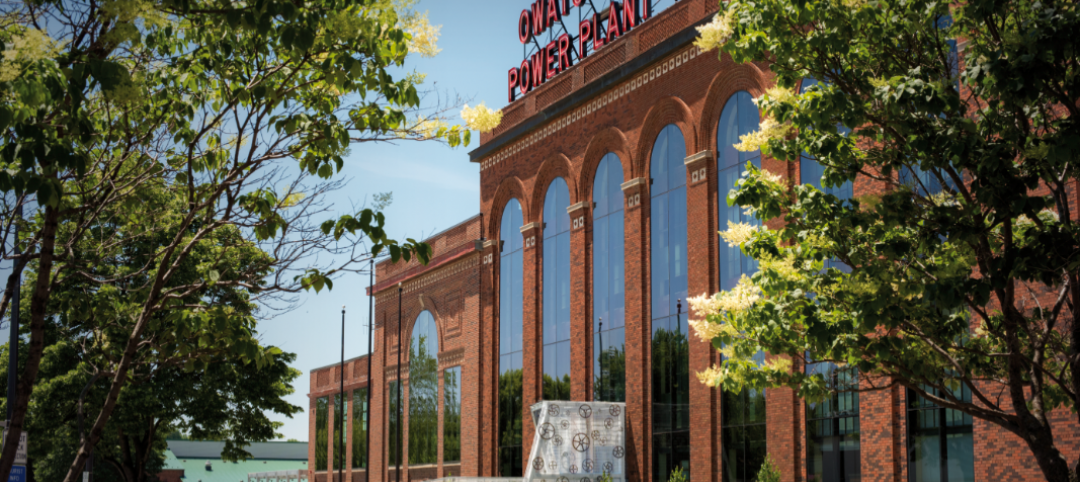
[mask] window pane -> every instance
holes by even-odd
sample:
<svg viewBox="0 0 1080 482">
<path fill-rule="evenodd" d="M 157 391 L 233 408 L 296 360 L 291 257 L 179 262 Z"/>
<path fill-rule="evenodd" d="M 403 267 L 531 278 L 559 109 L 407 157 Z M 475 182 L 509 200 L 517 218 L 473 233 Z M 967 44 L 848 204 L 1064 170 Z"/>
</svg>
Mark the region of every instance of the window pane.
<svg viewBox="0 0 1080 482">
<path fill-rule="evenodd" d="M 352 415 L 352 467 L 356 469 L 366 469 L 367 465 L 368 407 L 367 388 L 361 388 L 353 391 Z"/>
<path fill-rule="evenodd" d="M 593 235 L 594 279 L 593 288 L 594 292 L 593 387 L 595 400 L 625 402 L 625 354 L 623 329 L 625 300 L 624 291 L 624 216 L 621 187 L 623 176 L 621 163 L 614 153 L 605 155 L 598 167 L 594 192 L 603 192 L 609 199 L 606 212 L 594 211 Z"/>
<path fill-rule="evenodd" d="M 408 457 L 410 465 L 437 464 L 438 420 L 438 347 L 437 330 L 434 319 L 430 312 L 424 311 L 418 317 L 413 329 L 409 357 L 408 403 L 409 445 Z"/>
<path fill-rule="evenodd" d="M 556 178 L 550 185 L 546 194 L 544 207 L 543 294 L 544 346 L 543 355 L 548 356 L 561 350 L 560 344 L 565 343 L 568 349 L 570 333 L 570 224 L 567 209 L 569 205 L 569 192 L 565 181 L 561 178 Z M 569 398 L 569 359 L 544 360 L 543 393 L 546 399 L 564 400 Z"/>
<path fill-rule="evenodd" d="M 344 429 L 346 426 L 343 422 L 347 413 L 347 401 L 343 400 L 343 395 L 339 393 L 334 395 L 334 470 L 344 469 L 345 463 L 345 456 L 344 439 L 345 433 Z"/>
<path fill-rule="evenodd" d="M 747 223 L 753 225 L 761 225 L 760 221 L 745 213 L 745 209 L 736 205 L 729 206 L 726 199 L 731 190 L 735 189 L 740 178 L 745 174 L 747 161 L 760 168 L 760 152 L 740 153 L 731 146 L 740 142 L 739 137 L 759 130 L 759 113 L 749 93 L 741 91 L 730 97 L 722 112 L 718 134 L 718 195 L 719 229 L 727 230 L 729 223 Z M 751 276 L 758 270 L 757 262 L 743 255 L 739 246 L 730 246 L 725 240 L 720 240 L 718 245 L 720 287 L 724 292 L 733 289 L 743 275 Z"/>
<path fill-rule="evenodd" d="M 316 410 L 315 408 L 316 425 L 315 460 L 316 470 L 321 471 L 327 470 L 328 462 L 328 443 L 329 433 L 328 429 L 329 409 L 329 397 L 321 397 L 316 400 Z"/>
<path fill-rule="evenodd" d="M 520 205 L 515 198 L 507 203 L 500 228 L 502 251 L 500 255 L 500 315 L 499 408 L 498 421 L 499 451 L 501 475 L 509 477 L 522 475 L 520 461 L 504 467 L 501 462 L 509 453 L 521 453 L 522 371 L 521 354 L 523 338 L 523 261 L 521 228 L 523 221 Z"/>
<path fill-rule="evenodd" d="M 399 396 L 404 395 L 399 391 L 401 387 L 396 380 L 389 383 L 387 397 L 390 401 L 387 405 L 389 426 L 389 433 L 388 440 L 390 444 L 388 452 L 388 464 L 391 466 L 397 466 L 401 462 L 398 448 L 402 441 L 401 426 L 399 422 Z"/>
<path fill-rule="evenodd" d="M 829 397 L 817 403 L 807 403 L 808 473 L 817 477 L 820 482 L 856 482 L 860 480 L 861 470 L 859 435 L 859 401 L 857 393 L 834 393 Z M 858 387 L 858 374 L 853 368 L 843 369 L 832 363 L 812 363 L 807 365 L 806 372 L 811 375 L 818 374 L 822 375 L 829 386 L 837 390 L 854 389 Z"/>
<path fill-rule="evenodd" d="M 971 416 L 953 410 L 941 408 L 917 395 L 914 391 L 908 389 L 907 394 L 909 411 L 907 418 L 909 437 L 909 481 L 914 482 L 974 482 L 973 430 Z M 964 387 L 952 392 L 962 400 L 970 401 L 970 391 Z M 938 391 L 927 388 L 928 392 L 935 394 Z"/>
<path fill-rule="evenodd" d="M 444 371 L 443 389 L 444 393 L 443 436 L 443 462 L 455 462 L 460 461 L 460 448 L 461 396 L 461 367 L 455 367 Z"/>
<path fill-rule="evenodd" d="M 687 250 L 685 144 L 682 132 L 673 124 L 662 129 L 654 145 L 651 160 L 651 256 L 652 356 L 653 432 L 653 480 L 665 481 L 676 466 L 681 466 L 689 473 L 689 351 L 687 317 Z M 678 309 L 680 299 L 683 303 L 681 315 Z"/>
</svg>

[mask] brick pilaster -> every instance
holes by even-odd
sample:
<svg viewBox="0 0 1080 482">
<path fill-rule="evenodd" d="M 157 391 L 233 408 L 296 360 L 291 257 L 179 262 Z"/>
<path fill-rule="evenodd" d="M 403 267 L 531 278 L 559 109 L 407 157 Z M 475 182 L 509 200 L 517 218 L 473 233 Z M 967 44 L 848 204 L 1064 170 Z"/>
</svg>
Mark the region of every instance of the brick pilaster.
<svg viewBox="0 0 1080 482">
<path fill-rule="evenodd" d="M 591 313 L 592 309 L 591 288 L 592 282 L 591 275 L 592 259 L 590 250 L 592 225 L 585 201 L 568 206 L 567 210 L 571 220 L 571 267 L 570 271 L 571 297 L 571 400 L 592 400 L 591 385 L 592 362 L 590 357 L 592 341 L 592 324 Z"/>
<path fill-rule="evenodd" d="M 651 340 L 650 318 L 646 301 L 651 295 L 647 276 L 648 256 L 648 220 L 644 206 L 649 205 L 648 178 L 640 177 L 623 183 L 621 187 L 624 193 L 625 239 L 624 252 L 626 308 L 625 328 L 626 338 L 626 356 L 627 456 L 626 467 L 628 480 L 649 480 L 651 476 L 651 454 L 649 450 L 651 429 L 651 372 L 647 355 Z"/>
<path fill-rule="evenodd" d="M 542 315 L 541 310 L 543 295 L 542 270 L 543 238 L 541 222 L 533 222 L 524 225 L 520 229 L 523 240 L 523 358 L 522 438 L 524 466 L 530 453 L 535 430 L 529 408 L 541 399 L 542 371 Z"/>
<path fill-rule="evenodd" d="M 706 150 L 685 158 L 686 167 L 688 242 L 687 248 L 689 296 L 694 296 L 715 291 L 715 245 L 716 239 L 715 182 L 709 180 L 715 177 L 716 169 L 713 152 Z M 716 362 L 715 350 L 709 344 L 690 333 L 690 364 L 691 474 L 695 480 L 719 480 L 720 441 L 719 392 L 696 381 L 695 373 L 706 369 Z M 687 300 L 682 300 L 683 311 L 693 318 Z"/>
</svg>

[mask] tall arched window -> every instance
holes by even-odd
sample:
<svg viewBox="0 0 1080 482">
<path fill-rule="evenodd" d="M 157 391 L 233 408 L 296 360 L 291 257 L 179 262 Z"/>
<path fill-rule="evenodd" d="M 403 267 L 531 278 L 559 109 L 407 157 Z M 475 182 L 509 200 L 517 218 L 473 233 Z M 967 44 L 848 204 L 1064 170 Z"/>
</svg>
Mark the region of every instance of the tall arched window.
<svg viewBox="0 0 1080 482">
<path fill-rule="evenodd" d="M 439 405 L 438 376 L 438 338 L 435 320 L 429 311 L 423 311 L 418 317 L 413 327 L 408 364 L 409 368 L 408 388 L 409 398 L 409 417 L 408 460 L 410 466 L 434 464 L 438 463 L 437 455 L 438 439 L 438 409 Z"/>
<path fill-rule="evenodd" d="M 610 153 L 603 157 L 598 167 L 593 188 L 593 197 L 595 205 L 593 212 L 593 258 L 594 374 L 594 399 L 600 401 L 625 402 L 625 327 L 624 226 L 624 198 L 621 188 L 623 177 L 621 162 L 616 154 Z"/>
<path fill-rule="evenodd" d="M 759 112 L 750 94 L 740 90 L 729 99 L 722 112 L 718 128 L 718 166 L 719 230 L 726 230 L 729 223 L 746 223 L 760 226 L 760 221 L 753 216 L 745 213 L 743 208 L 737 205 L 729 206 L 726 201 L 727 195 L 736 185 L 738 180 L 746 171 L 746 163 L 751 162 L 757 169 L 761 167 L 760 151 L 748 152 L 739 152 L 733 146 L 740 142 L 739 137 L 759 130 Z M 757 262 L 743 255 L 738 246 L 729 246 L 726 242 L 720 241 L 718 250 L 719 258 L 720 289 L 726 291 L 735 287 L 743 274 L 749 276 L 757 271 Z"/>
<path fill-rule="evenodd" d="M 522 430 L 523 348 L 523 261 L 521 228 L 523 221 L 521 206 L 515 198 L 507 203 L 503 212 L 500 227 L 501 252 L 500 257 L 500 291 L 499 304 L 500 308 L 499 373 L 499 452 L 499 474 L 504 477 L 520 477 L 523 473 Z"/>
<path fill-rule="evenodd" d="M 653 442 L 653 481 L 666 481 L 674 468 L 679 467 L 689 476 L 690 445 L 689 432 L 689 356 L 687 304 L 686 299 L 688 289 L 686 175 L 685 163 L 686 151 L 684 137 L 677 126 L 669 125 L 662 130 L 655 142 L 651 157 L 651 283 Z"/>
<path fill-rule="evenodd" d="M 825 187 L 823 183 L 824 167 L 814 158 L 803 152 L 800 158 L 800 183 L 814 185 L 821 192 L 834 195 L 843 201 L 853 197 L 853 183 L 848 181 L 839 186 Z M 836 268 L 850 273 L 850 267 L 836 259 L 826 259 L 824 268 Z M 804 92 L 812 86 L 820 84 L 816 79 L 808 78 L 803 80 L 799 92 Z M 836 125 L 839 133 L 845 135 L 850 133 L 850 129 L 842 125 Z M 901 180 L 905 173 L 901 171 Z"/>
<path fill-rule="evenodd" d="M 543 399 L 548 400 L 569 400 L 570 392 L 570 217 L 567 211 L 569 204 L 569 191 L 564 179 L 556 178 L 548 188 L 545 198 L 543 217 L 543 353 Z"/>
<path fill-rule="evenodd" d="M 723 477 L 726 482 L 739 482 L 751 480 L 760 468 L 766 454 L 765 391 L 746 389 L 738 393 L 722 391 L 722 439 Z M 739 205 L 727 206 L 726 197 L 746 170 L 747 161 L 761 169 L 760 151 L 739 152 L 732 146 L 740 142 L 739 137 L 759 130 L 759 112 L 748 92 L 739 91 L 729 99 L 722 112 L 717 131 L 719 214 L 719 229 L 727 229 L 728 223 L 746 223 L 759 226 L 761 221 L 748 214 Z M 730 246 L 721 239 L 718 250 L 719 259 L 720 289 L 726 291 L 734 288 L 743 275 L 752 276 L 758 269 L 756 261 L 742 254 L 739 246 Z M 764 355 L 760 353 L 754 358 L 760 363 L 764 363 Z"/>
</svg>

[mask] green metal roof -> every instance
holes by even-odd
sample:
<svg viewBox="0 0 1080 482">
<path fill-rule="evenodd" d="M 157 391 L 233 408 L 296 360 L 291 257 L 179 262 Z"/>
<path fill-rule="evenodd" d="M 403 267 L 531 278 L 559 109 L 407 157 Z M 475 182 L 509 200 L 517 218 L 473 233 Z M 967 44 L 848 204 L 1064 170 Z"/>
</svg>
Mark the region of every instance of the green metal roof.
<svg viewBox="0 0 1080 482">
<path fill-rule="evenodd" d="M 171 450 L 166 450 L 165 470 L 183 469 L 185 482 L 247 482 L 247 475 L 250 473 L 291 470 L 304 470 L 308 469 L 306 461 L 286 460 L 251 460 L 240 462 L 226 462 L 220 459 L 193 458 L 185 459 L 178 459 Z M 212 470 L 208 471 L 205 466 L 209 460 Z"/>
</svg>

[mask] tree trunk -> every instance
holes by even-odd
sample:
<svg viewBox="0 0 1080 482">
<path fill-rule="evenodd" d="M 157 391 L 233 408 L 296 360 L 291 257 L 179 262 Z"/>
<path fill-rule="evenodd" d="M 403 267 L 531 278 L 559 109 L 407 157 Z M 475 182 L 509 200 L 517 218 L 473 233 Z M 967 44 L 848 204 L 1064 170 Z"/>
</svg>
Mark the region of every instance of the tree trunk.
<svg viewBox="0 0 1080 482">
<path fill-rule="evenodd" d="M 1049 426 L 1041 426 L 1036 428 L 1029 427 L 1028 432 L 1029 436 L 1024 439 L 1034 456 L 1048 482 L 1076 482 L 1076 471 L 1071 469 L 1066 459 L 1054 443 L 1052 432 Z"/>
<path fill-rule="evenodd" d="M 51 284 L 56 232 L 58 225 L 58 211 L 56 207 L 46 206 L 44 216 L 44 223 L 41 234 L 41 244 L 38 273 L 30 304 L 31 320 L 30 326 L 31 334 L 27 361 L 22 376 L 18 377 L 17 392 L 12 418 L 4 435 L 4 446 L 0 459 L 0 480 L 8 480 L 18 448 L 18 441 L 23 430 L 30 397 L 37 376 L 44 347 L 44 328 L 47 303 L 51 294 Z"/>
</svg>

